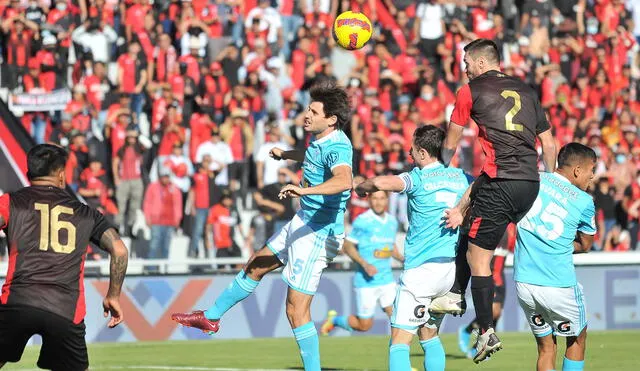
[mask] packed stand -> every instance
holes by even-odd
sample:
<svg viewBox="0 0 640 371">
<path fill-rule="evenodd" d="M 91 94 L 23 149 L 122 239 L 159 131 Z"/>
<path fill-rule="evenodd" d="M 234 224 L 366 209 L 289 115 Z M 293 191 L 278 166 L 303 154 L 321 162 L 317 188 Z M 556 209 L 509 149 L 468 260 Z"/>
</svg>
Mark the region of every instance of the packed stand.
<svg viewBox="0 0 640 371">
<path fill-rule="evenodd" d="M 302 116 L 309 101 L 308 89 L 314 82 L 331 78 L 347 88 L 354 112 L 351 126 L 346 130 L 354 145 L 354 182 L 379 174 L 398 174 L 412 167 L 409 152 L 413 130 L 423 124 L 446 125 L 455 100 L 455 91 L 466 82 L 462 47 L 477 37 L 493 39 L 501 48 L 504 72 L 521 78 L 537 89 L 560 146 L 576 140 L 593 147 L 600 157 L 593 189 L 598 210 L 599 233 L 594 249 L 612 251 L 636 249 L 640 202 L 640 158 L 637 42 L 640 38 L 640 0 L 565 1 L 531 0 L 517 1 L 301 0 L 153 0 L 29 0 L 0 0 L 2 67 L 1 85 L 14 93 L 46 94 L 58 89 L 69 89 L 73 95 L 63 111 L 27 112 L 20 119 L 37 142 L 56 142 L 71 151 L 66 180 L 76 192 L 119 225 L 122 233 L 139 238 L 134 253 L 141 258 L 168 258 L 173 235 L 191 236 L 186 256 L 248 256 L 292 216 L 297 205 L 277 197 L 281 185 L 299 182 L 300 166 L 269 158 L 271 147 L 304 149 L 310 138 L 304 133 Z M 374 38 L 364 49 L 352 52 L 336 47 L 330 32 L 334 16 L 346 9 L 365 12 L 375 24 Z M 476 125 L 469 125 L 454 164 L 477 176 L 483 160 Z M 405 195 L 393 195 L 389 209 L 406 227 L 407 221 Z M 349 221 L 367 209 L 367 202 L 354 194 L 350 202 Z M 248 229 L 242 227 L 239 210 L 256 209 Z"/>
</svg>

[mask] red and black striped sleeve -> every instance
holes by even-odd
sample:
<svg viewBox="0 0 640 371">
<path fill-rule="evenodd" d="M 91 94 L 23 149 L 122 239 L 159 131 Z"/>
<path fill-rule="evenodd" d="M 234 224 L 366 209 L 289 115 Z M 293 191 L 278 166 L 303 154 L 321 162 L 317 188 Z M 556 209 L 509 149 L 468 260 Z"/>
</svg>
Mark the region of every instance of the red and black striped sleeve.
<svg viewBox="0 0 640 371">
<path fill-rule="evenodd" d="M 0 197 L 0 216 L 1 218 L 0 229 L 4 229 L 7 225 L 9 221 L 10 215 L 10 196 L 7 192 L 1 196 Z"/>
</svg>

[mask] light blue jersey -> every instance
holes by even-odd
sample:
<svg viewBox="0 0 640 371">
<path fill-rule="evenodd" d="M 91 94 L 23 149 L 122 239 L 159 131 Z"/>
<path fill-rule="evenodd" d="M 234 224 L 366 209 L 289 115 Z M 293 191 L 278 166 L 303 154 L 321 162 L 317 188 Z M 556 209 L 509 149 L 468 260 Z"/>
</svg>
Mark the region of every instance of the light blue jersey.
<svg viewBox="0 0 640 371">
<path fill-rule="evenodd" d="M 454 230 L 445 228 L 443 218 L 445 210 L 454 206 L 460 199 L 470 184 L 470 179 L 462 170 L 452 167 L 448 168 L 438 162 L 420 169 L 416 167 L 410 172 L 399 175 L 405 185 L 403 192 L 408 195 L 408 208 L 409 228 L 406 236 L 404 253 L 405 257 L 404 268 L 409 269 L 420 266 L 426 262 L 442 258 L 455 258 L 459 234 L 459 228 Z"/>
<path fill-rule="evenodd" d="M 398 227 L 398 222 L 394 217 L 386 212 L 382 217 L 377 215 L 370 209 L 356 218 L 353 224 L 353 229 L 346 239 L 357 245 L 360 256 L 368 263 L 376 267 L 378 273 L 373 277 L 368 276 L 360 265 L 354 277 L 354 287 L 358 288 L 379 286 L 388 284 L 394 281 L 391 264 L 392 262 L 391 254 L 394 247 L 396 234 Z"/>
<path fill-rule="evenodd" d="M 578 231 L 587 234 L 596 234 L 594 201 L 591 196 L 570 183 L 568 179 L 557 173 L 540 173 L 540 189 L 536 200 L 532 207 L 525 217 L 518 223 L 514 262 L 514 279 L 519 282 L 542 286 L 561 287 L 571 287 L 577 284 L 575 269 L 573 263 L 574 240 Z"/>
<path fill-rule="evenodd" d="M 328 180 L 333 176 L 332 171 L 335 167 L 343 165 L 352 166 L 352 144 L 342 130 L 336 130 L 323 138 L 317 140 L 313 136 L 306 151 L 303 166 L 302 187 L 316 186 Z M 344 233 L 344 214 L 347 202 L 352 192 L 347 190 L 339 194 L 326 196 L 318 195 L 309 195 L 301 197 L 301 207 L 305 222 L 315 230 L 323 229 L 330 230 L 336 235 Z"/>
</svg>

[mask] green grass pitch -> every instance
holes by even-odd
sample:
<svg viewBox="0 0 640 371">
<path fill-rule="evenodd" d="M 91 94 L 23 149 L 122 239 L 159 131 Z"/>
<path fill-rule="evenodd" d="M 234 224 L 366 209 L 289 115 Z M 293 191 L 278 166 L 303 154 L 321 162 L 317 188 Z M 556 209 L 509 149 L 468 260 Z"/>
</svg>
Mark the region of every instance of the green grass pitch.
<svg viewBox="0 0 640 371">
<path fill-rule="evenodd" d="M 237 370 L 302 369 L 297 347 L 293 338 L 277 339 L 223 340 L 172 342 L 151 342 L 89 345 L 91 371 L 108 370 L 129 370 L 150 371 L 159 370 L 232 371 Z M 321 351 L 323 370 L 386 370 L 388 338 L 381 336 L 359 336 L 355 337 L 321 337 Z M 531 335 L 522 333 L 502 333 L 501 337 L 505 347 L 491 359 L 476 366 L 458 352 L 455 335 L 444 335 L 443 339 L 447 358 L 447 370 L 535 370 L 536 353 L 534 340 Z M 629 371 L 640 370 L 639 331 L 610 331 L 589 333 L 585 370 Z M 9 364 L 2 370 L 35 370 L 38 348 L 29 346 L 19 364 Z M 423 352 L 416 340 L 411 349 L 412 366 L 422 371 Z M 559 349 L 564 349 L 564 340 L 558 338 Z M 561 371 L 561 353 L 556 368 Z"/>
</svg>

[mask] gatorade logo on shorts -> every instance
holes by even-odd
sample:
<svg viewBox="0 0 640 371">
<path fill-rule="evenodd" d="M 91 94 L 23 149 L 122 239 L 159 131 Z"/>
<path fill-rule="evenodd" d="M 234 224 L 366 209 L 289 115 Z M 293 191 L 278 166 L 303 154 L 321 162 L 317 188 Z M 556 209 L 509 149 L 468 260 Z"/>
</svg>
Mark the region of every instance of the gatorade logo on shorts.
<svg viewBox="0 0 640 371">
<path fill-rule="evenodd" d="M 559 332 L 565 333 L 570 331 L 571 330 L 570 321 L 566 321 L 561 323 L 557 326 Z"/>
<path fill-rule="evenodd" d="M 422 319 L 425 315 L 426 311 L 425 310 L 425 305 L 418 305 L 414 310 L 414 316 L 419 319 Z"/>
<path fill-rule="evenodd" d="M 533 316 L 532 316 L 531 320 L 533 324 L 540 327 L 546 324 L 545 323 L 545 322 L 541 315 L 537 314 Z"/>
</svg>

